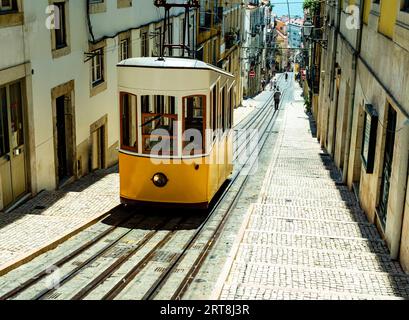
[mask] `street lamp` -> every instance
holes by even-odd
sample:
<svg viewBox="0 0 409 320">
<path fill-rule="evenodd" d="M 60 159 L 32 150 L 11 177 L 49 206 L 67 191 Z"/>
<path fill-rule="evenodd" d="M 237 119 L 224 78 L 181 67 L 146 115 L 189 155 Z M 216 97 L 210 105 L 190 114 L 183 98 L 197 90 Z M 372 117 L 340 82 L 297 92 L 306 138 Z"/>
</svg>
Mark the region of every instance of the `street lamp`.
<svg viewBox="0 0 409 320">
<path fill-rule="evenodd" d="M 304 23 L 303 28 L 303 34 L 305 38 L 310 38 L 312 34 L 312 32 L 314 28 L 314 26 L 310 20 L 308 20 Z"/>
</svg>

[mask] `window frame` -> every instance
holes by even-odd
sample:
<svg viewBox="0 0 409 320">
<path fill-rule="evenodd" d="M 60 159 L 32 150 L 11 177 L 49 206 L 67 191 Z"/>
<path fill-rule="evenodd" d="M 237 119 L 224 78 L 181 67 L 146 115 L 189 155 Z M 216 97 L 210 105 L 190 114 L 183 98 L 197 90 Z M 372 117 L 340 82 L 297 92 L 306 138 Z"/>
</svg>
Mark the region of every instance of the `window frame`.
<svg viewBox="0 0 409 320">
<path fill-rule="evenodd" d="M 138 107 L 138 96 L 134 94 L 127 92 L 120 92 L 120 144 L 120 148 L 123 150 L 129 151 L 137 153 L 138 152 L 139 144 L 139 138 Z M 124 117 L 123 118 L 124 106 L 124 101 L 123 99 L 125 95 L 131 96 L 135 97 L 135 114 L 136 120 L 135 118 L 136 128 L 136 145 L 135 147 L 127 146 L 124 145 L 123 135 L 124 125 L 123 121 Z"/>
<path fill-rule="evenodd" d="M 52 4 L 57 7 L 58 7 L 59 11 L 60 25 L 60 29 L 54 29 L 54 46 L 55 50 L 60 50 L 68 46 L 67 31 L 67 12 L 66 7 L 67 3 L 64 1 L 59 1 Z M 62 36 L 61 38 L 62 42 L 58 44 L 58 39 L 57 34 L 59 34 L 60 32 Z"/>
<path fill-rule="evenodd" d="M 19 5 L 18 0 L 9 0 L 11 5 L 9 9 L 2 9 L 3 6 L 2 1 L 3 0 L 0 0 L 0 14 L 8 14 L 15 13 L 19 12 Z"/>
<path fill-rule="evenodd" d="M 370 104 L 366 104 L 364 110 L 364 115 L 365 113 L 364 119 L 362 140 L 361 149 L 360 153 L 362 162 L 367 174 L 372 174 L 374 169 L 375 154 L 376 146 L 376 140 L 378 124 L 378 116 L 376 111 L 374 107 Z M 371 126 L 369 130 L 367 130 L 368 124 L 368 118 Z M 364 154 L 365 150 L 367 150 L 367 154 Z"/>
<path fill-rule="evenodd" d="M 143 57 L 148 57 L 150 56 L 149 51 L 149 30 L 145 29 L 146 30 L 141 30 L 140 36 L 141 42 L 141 51 L 140 56 Z"/>
<path fill-rule="evenodd" d="M 92 74 L 91 82 L 93 89 L 102 83 L 105 82 L 104 69 L 104 48 L 100 48 L 98 49 L 93 50 L 93 53 L 97 53 L 92 57 L 91 62 L 91 76 Z M 96 76 L 97 71 L 96 66 L 96 59 L 97 59 L 99 63 L 98 65 L 100 69 L 101 67 L 100 74 L 100 78 L 96 79 L 97 74 Z M 99 52 L 101 53 L 99 55 L 98 51 Z"/>
<path fill-rule="evenodd" d="M 182 99 L 182 138 L 182 150 L 183 156 L 198 156 L 206 154 L 207 146 L 206 139 L 207 117 L 207 96 L 204 94 L 192 94 L 194 95 L 183 96 Z M 193 155 L 189 154 L 185 154 L 185 143 L 191 143 L 184 140 L 186 126 L 185 117 L 185 111 L 186 103 L 187 99 L 191 98 L 195 98 L 196 97 L 201 97 L 203 102 L 202 103 L 203 118 L 202 123 L 202 149 L 200 153 L 194 154 Z"/>
<path fill-rule="evenodd" d="M 126 38 L 120 39 L 119 44 L 119 61 L 122 61 L 130 58 L 131 54 L 130 49 L 130 38 L 128 37 L 124 37 Z M 124 53 L 123 48 L 124 50 L 124 44 L 126 47 L 126 58 L 124 58 Z"/>
<path fill-rule="evenodd" d="M 107 1 L 103 0 L 90 0 L 89 7 L 90 5 L 89 10 L 90 14 L 94 14 L 106 12 L 107 10 Z"/>
<path fill-rule="evenodd" d="M 176 96 L 144 94 L 146 95 L 140 95 L 141 103 L 140 105 L 141 121 L 139 125 L 141 132 L 141 137 L 142 141 L 141 146 L 141 153 L 144 155 L 152 156 L 151 151 L 145 148 L 145 143 L 146 139 L 151 137 L 155 135 L 144 133 L 144 128 L 142 125 L 147 122 L 147 117 L 155 117 L 159 116 L 167 118 L 172 120 L 176 125 L 172 136 L 169 136 L 169 140 L 177 143 L 173 145 L 175 147 L 172 151 L 168 152 L 163 152 L 163 149 L 158 156 L 179 156 L 179 126 L 178 124 L 179 114 L 177 106 L 178 97 Z M 170 103 L 170 98 L 174 98 L 174 114 L 165 113 L 165 103 Z M 144 112 L 142 100 L 144 97 L 148 97 L 149 105 L 153 110 L 155 112 Z M 163 113 L 158 113 L 156 103 L 157 99 L 163 100 Z M 163 136 L 157 136 L 163 139 Z"/>
</svg>

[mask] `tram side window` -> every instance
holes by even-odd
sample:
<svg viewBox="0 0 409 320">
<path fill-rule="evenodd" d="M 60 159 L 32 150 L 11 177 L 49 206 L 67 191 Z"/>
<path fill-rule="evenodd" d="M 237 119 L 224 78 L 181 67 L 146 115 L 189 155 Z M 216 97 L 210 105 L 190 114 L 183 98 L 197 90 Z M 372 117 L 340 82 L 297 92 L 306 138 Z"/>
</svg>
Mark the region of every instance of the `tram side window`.
<svg viewBox="0 0 409 320">
<path fill-rule="evenodd" d="M 142 125 L 141 123 L 143 139 L 143 153 L 148 154 L 152 154 L 153 150 L 157 151 L 159 155 L 177 155 L 177 122 L 178 118 L 177 113 L 176 98 L 172 96 L 154 95 L 146 95 L 141 97 Z M 162 143 L 157 148 L 153 148 L 159 143 Z"/>
<path fill-rule="evenodd" d="M 225 131 L 227 127 L 226 110 L 226 105 L 225 92 L 226 92 L 225 88 L 222 89 L 221 98 L 221 125 L 223 129 L 223 131 Z"/>
<path fill-rule="evenodd" d="M 216 137 L 217 125 L 217 86 L 214 86 L 213 90 L 212 91 L 212 125 L 213 135 L 213 139 L 214 141 Z"/>
<path fill-rule="evenodd" d="M 121 93 L 121 134 L 121 147 L 124 149 L 133 151 L 137 152 L 137 109 L 136 96 L 129 94 L 125 93 Z"/>
<path fill-rule="evenodd" d="M 190 155 L 203 154 L 205 149 L 204 142 L 205 141 L 204 137 L 205 127 L 204 129 L 205 119 L 205 113 L 206 101 L 205 96 L 191 96 L 183 98 L 184 113 L 184 144 L 183 146 L 185 155 Z"/>
<path fill-rule="evenodd" d="M 228 93 L 228 101 L 226 111 L 226 117 L 227 121 L 226 128 L 229 129 L 232 127 L 232 94 L 232 90 L 230 89 Z"/>
</svg>

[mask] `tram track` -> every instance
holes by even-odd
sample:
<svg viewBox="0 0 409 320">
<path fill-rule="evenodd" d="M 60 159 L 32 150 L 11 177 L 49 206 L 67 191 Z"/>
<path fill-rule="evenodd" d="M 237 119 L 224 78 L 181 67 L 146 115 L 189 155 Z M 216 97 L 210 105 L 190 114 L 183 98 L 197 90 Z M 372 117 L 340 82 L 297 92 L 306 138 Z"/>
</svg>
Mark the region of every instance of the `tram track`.
<svg viewBox="0 0 409 320">
<path fill-rule="evenodd" d="M 250 176 L 246 174 L 244 179 L 239 186 L 239 191 L 234 196 L 220 222 L 217 226 L 193 264 L 184 277 L 182 281 L 171 297 L 171 300 L 180 300 L 194 279 L 203 263 L 222 232 L 224 227 L 244 189 L 244 187 Z M 206 224 L 203 224 L 198 232 L 194 234 L 184 250 L 183 251 L 166 270 L 150 289 L 142 298 L 144 300 L 150 300 L 154 299 L 173 271 L 177 268 L 179 263 L 193 246 L 195 241 Z M 277 114 L 276 110 L 275 112 L 271 113 L 271 117 L 262 123 L 267 123 L 260 140 L 262 146 L 257 149 L 258 154 L 261 152 L 275 123 L 274 121 L 266 121 L 269 120 L 273 120 Z M 240 170 L 238 170 L 234 176 L 219 200 L 221 202 L 229 190 L 240 176 Z M 246 162 L 241 169 L 248 163 Z M 269 107 L 267 102 L 266 108 Z M 289 88 L 287 87 L 285 91 Z M 210 216 L 214 213 L 212 212 Z"/>
<path fill-rule="evenodd" d="M 218 219 L 216 227 L 185 276 L 173 295 L 171 299 L 181 299 L 193 280 L 221 233 L 242 192 L 249 177 L 247 174 L 240 182 L 239 191 L 234 194 L 233 198 L 229 203 L 226 212 L 220 217 L 214 217 L 221 204 L 225 201 L 232 187 L 240 177 L 240 170 L 247 165 L 250 158 L 237 170 L 224 190 L 213 206 L 211 211 L 197 229 L 185 242 L 180 250 L 174 254 L 160 275 L 143 295 L 142 299 L 154 299 L 160 290 L 182 261 L 196 244 L 198 239 L 210 221 Z M 13 299 L 17 297 L 50 276 L 49 269 L 54 268 L 60 268 L 71 262 L 85 252 L 91 250 L 98 243 L 117 230 L 124 224 L 131 224 L 132 228 L 123 231 L 107 244 L 95 252 L 89 257 L 58 279 L 58 286 L 37 291 L 30 299 L 52 299 L 54 293 L 62 288 L 74 278 L 111 250 L 129 235 L 149 217 L 143 216 L 136 217 L 134 213 L 131 213 L 113 225 L 73 251 L 38 273 L 15 288 L 0 296 L 0 300 Z M 176 217 L 171 217 L 157 220 L 147 233 L 112 263 L 84 286 L 78 289 L 76 293 L 69 298 L 76 300 L 83 299 L 118 271 L 120 267 L 144 247 L 167 225 Z M 158 243 L 137 263 L 109 290 L 104 294 L 103 298 L 108 300 L 117 298 L 125 288 L 131 285 L 133 280 L 148 266 L 157 252 L 165 247 L 183 227 L 188 217 L 175 218 L 177 220 Z M 262 134 L 256 148 L 259 153 L 264 146 L 275 122 L 273 121 L 277 113 L 271 107 L 272 95 L 259 111 L 248 119 L 240 127 L 244 130 L 239 134 L 245 134 L 245 129 L 255 129 L 250 139 L 254 138 L 257 130 L 261 130 Z M 236 148 L 236 160 L 246 149 L 244 145 L 242 149 Z M 236 136 L 236 143 L 240 139 Z"/>
</svg>

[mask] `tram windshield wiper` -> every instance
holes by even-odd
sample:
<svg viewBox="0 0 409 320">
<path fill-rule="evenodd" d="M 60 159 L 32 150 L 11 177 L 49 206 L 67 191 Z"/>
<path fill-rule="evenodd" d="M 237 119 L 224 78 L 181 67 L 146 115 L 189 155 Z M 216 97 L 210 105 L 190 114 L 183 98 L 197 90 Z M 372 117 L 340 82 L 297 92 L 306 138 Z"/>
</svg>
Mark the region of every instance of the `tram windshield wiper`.
<svg viewBox="0 0 409 320">
<path fill-rule="evenodd" d="M 143 127 L 149 124 L 154 121 L 163 117 L 163 115 L 159 115 L 155 117 L 141 125 L 141 127 Z"/>
</svg>

